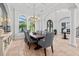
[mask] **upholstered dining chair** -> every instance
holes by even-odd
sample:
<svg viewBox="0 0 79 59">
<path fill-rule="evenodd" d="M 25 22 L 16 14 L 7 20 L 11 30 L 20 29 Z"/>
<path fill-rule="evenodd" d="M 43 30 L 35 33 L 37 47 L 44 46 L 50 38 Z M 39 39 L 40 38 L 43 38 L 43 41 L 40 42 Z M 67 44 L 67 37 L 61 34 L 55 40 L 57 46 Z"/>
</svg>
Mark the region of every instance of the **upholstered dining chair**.
<svg viewBox="0 0 79 59">
<path fill-rule="evenodd" d="M 37 43 L 37 40 L 34 39 L 30 37 L 28 29 L 25 33 L 26 38 L 25 36 L 27 42 L 29 46 L 29 50 L 30 48 L 31 43 Z"/>
<path fill-rule="evenodd" d="M 27 37 L 26 33 L 27 35 L 27 30 L 23 30 L 24 32 L 24 39 L 25 43 L 28 43 Z"/>
<path fill-rule="evenodd" d="M 53 46 L 52 42 L 53 44 L 54 34 L 51 32 L 46 32 L 46 35 L 44 39 L 39 41 L 38 40 L 38 45 L 42 47 L 43 49 L 44 47 L 44 52 L 46 57 L 46 49 L 47 47 L 51 47 L 52 52 L 53 54 Z"/>
</svg>

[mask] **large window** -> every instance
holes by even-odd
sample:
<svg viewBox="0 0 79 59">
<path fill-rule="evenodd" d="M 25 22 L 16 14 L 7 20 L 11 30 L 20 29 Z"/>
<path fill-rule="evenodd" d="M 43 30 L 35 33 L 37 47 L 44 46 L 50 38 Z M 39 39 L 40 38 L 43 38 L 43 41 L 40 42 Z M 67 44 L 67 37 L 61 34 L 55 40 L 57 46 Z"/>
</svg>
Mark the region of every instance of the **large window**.
<svg viewBox="0 0 79 59">
<path fill-rule="evenodd" d="M 20 15 L 22 16 L 19 16 L 19 31 L 22 32 L 23 32 L 23 28 L 26 28 L 27 27 L 26 22 L 26 17 L 24 15 Z"/>
<path fill-rule="evenodd" d="M 36 31 L 35 30 L 35 23 L 32 18 L 29 18 L 28 23 L 28 29 L 32 32 Z"/>
</svg>

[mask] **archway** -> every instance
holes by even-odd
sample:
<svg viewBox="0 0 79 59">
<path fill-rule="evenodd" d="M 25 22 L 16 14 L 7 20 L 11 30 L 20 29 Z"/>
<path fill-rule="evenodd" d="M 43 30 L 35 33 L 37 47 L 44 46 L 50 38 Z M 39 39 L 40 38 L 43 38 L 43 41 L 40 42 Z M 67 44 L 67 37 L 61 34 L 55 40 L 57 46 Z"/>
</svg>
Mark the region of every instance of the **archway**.
<svg viewBox="0 0 79 59">
<path fill-rule="evenodd" d="M 60 31 L 63 35 L 65 29 L 66 31 L 67 32 L 65 33 L 70 34 L 70 17 L 64 17 L 59 20 L 60 27 Z"/>
<path fill-rule="evenodd" d="M 11 29 L 9 23 L 10 19 L 9 21 L 7 11 L 4 4 L 2 3 L 0 3 L 1 13 L 0 19 L 1 17 L 0 22 L 1 20 L 0 28 L 4 30 L 4 32 L 8 32 L 12 30 Z"/>
</svg>

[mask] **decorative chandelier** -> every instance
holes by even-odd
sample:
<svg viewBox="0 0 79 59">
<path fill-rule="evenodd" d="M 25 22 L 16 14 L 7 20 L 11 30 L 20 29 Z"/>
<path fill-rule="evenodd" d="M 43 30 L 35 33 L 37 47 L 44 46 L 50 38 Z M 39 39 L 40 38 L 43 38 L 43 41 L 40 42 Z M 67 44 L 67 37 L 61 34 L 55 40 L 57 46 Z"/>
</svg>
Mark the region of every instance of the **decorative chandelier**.
<svg viewBox="0 0 79 59">
<path fill-rule="evenodd" d="M 35 16 L 35 4 L 33 4 L 33 16 L 30 16 L 29 19 L 35 23 L 37 20 L 38 22 L 39 17 Z"/>
<path fill-rule="evenodd" d="M 38 21 L 39 17 L 35 16 L 31 16 L 30 19 L 34 22 Z"/>
</svg>

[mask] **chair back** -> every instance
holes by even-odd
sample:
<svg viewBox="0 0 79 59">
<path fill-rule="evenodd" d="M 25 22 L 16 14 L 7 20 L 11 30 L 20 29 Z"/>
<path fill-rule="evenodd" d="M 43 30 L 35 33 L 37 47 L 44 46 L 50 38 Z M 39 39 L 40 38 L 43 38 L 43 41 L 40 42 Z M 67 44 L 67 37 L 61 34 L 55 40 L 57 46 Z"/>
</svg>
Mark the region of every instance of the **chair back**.
<svg viewBox="0 0 79 59">
<path fill-rule="evenodd" d="M 53 32 L 47 32 L 46 35 L 45 39 L 45 43 L 44 46 L 47 47 L 52 45 L 54 36 Z"/>
<path fill-rule="evenodd" d="M 27 38 L 27 30 L 24 30 L 24 37 L 25 35 L 24 41 L 27 42 L 28 41 Z"/>
<path fill-rule="evenodd" d="M 29 31 L 27 30 L 26 34 L 28 42 L 31 42 L 32 40 L 29 34 Z"/>
</svg>

